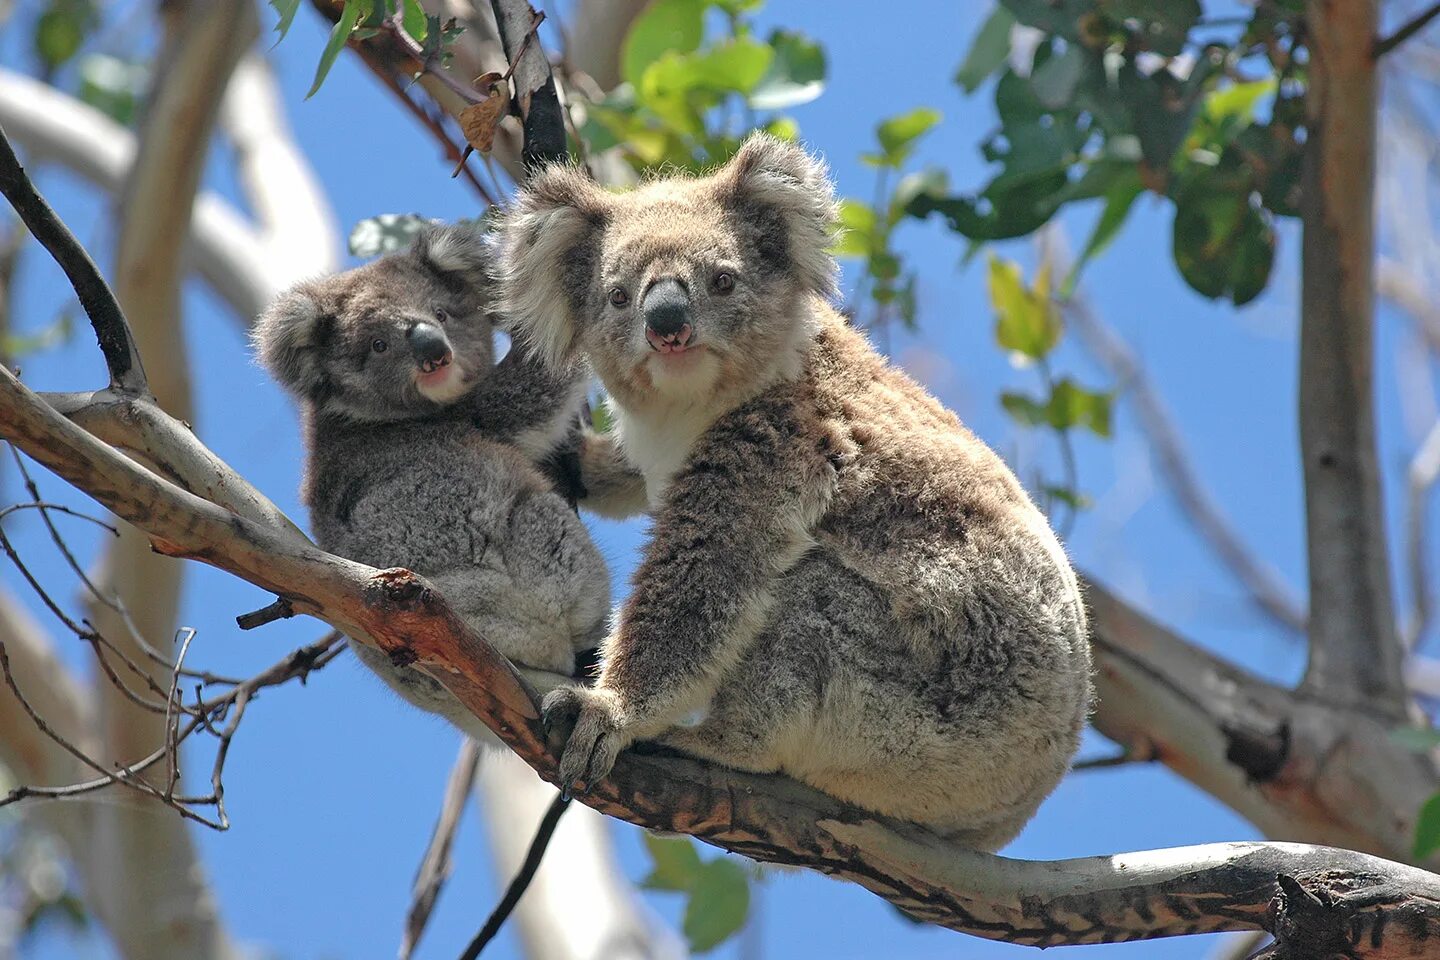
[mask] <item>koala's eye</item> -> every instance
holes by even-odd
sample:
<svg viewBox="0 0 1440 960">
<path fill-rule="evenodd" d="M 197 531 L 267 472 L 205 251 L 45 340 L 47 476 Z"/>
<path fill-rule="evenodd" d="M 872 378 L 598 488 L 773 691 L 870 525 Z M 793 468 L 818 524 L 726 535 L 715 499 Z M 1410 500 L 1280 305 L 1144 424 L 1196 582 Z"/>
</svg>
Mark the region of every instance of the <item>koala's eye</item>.
<svg viewBox="0 0 1440 960">
<path fill-rule="evenodd" d="M 382 338 L 375 338 L 371 344 L 371 349 L 377 354 L 385 352 L 388 348 L 388 344 L 386 340 Z"/>
<path fill-rule="evenodd" d="M 718 293 L 723 294 L 727 294 L 733 291 L 735 286 L 735 280 L 732 274 L 723 271 L 716 274 L 712 282 L 713 289 Z"/>
<path fill-rule="evenodd" d="M 444 308 L 437 308 L 434 312 L 435 319 L 440 323 L 444 323 L 451 317 Z"/>
<path fill-rule="evenodd" d="M 629 296 L 623 288 L 618 286 L 611 289 L 609 293 L 609 302 L 614 306 L 618 308 L 627 305 L 629 301 Z"/>
</svg>

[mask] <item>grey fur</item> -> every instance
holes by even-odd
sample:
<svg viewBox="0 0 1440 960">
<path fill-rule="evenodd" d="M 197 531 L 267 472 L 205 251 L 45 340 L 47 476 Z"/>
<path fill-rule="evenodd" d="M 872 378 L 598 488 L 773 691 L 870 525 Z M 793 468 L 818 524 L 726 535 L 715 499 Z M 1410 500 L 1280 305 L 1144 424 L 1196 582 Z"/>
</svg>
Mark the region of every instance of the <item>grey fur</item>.
<svg viewBox="0 0 1440 960">
<path fill-rule="evenodd" d="M 825 248 L 835 202 L 822 164 L 791 144 L 754 136 L 731 162 L 709 177 L 658 179 L 625 196 L 606 193 L 570 168 L 554 167 L 533 178 L 502 222 L 501 299 L 529 343 L 553 361 L 583 353 L 608 389 L 617 430 L 582 452 L 581 464 L 598 472 L 599 507 L 613 513 L 647 500 L 655 522 L 632 591 L 606 644 L 602 674 L 594 688 L 558 690 L 545 699 L 545 717 L 563 740 L 562 782 L 586 785 L 607 774 L 618 751 L 637 739 L 655 739 L 704 758 L 748 771 L 782 771 L 866 808 L 919 823 L 980 849 L 995 849 L 1012 839 L 1069 767 L 1092 700 L 1086 616 L 1074 574 L 1044 518 L 1000 459 L 913 381 L 887 363 L 826 301 L 836 269 Z M 685 327 L 668 339 L 649 328 L 645 294 L 664 282 L 666 329 L 677 326 L 675 283 L 689 296 Z"/>
<path fill-rule="evenodd" d="M 603 636 L 609 601 L 609 575 L 583 524 L 536 466 L 569 434 L 584 393 L 583 369 L 573 364 L 556 372 L 516 351 L 496 365 L 486 291 L 489 253 L 472 230 L 439 227 L 421 234 L 410 251 L 388 256 L 346 273 L 299 285 L 279 298 L 258 321 L 253 339 L 262 362 L 302 403 L 308 456 L 303 491 L 318 544 L 340 555 L 380 567 L 405 566 L 429 578 L 477 632 L 517 664 L 571 676 L 577 652 L 594 648 Z M 480 738 L 489 732 L 435 681 L 417 669 L 396 666 L 381 652 L 356 643 L 357 656 L 406 699 Z M 433 375 L 443 379 L 423 386 L 414 332 L 422 329 L 447 343 L 453 358 Z"/>
</svg>

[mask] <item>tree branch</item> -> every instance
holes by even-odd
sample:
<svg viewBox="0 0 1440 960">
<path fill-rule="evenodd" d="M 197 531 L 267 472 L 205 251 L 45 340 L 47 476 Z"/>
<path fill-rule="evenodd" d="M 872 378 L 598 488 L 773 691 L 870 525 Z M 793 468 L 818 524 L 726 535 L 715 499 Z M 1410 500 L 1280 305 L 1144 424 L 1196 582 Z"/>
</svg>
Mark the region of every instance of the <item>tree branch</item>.
<svg viewBox="0 0 1440 960">
<path fill-rule="evenodd" d="M 1093 725 L 1105 736 L 1141 755 L 1151 750 L 1162 763 L 1253 822 L 1267 837 L 1345 847 L 1399 860 L 1410 858 L 1418 810 L 1436 790 L 1436 771 L 1429 758 L 1402 747 L 1393 737 L 1394 724 L 1370 713 L 1304 697 L 1259 679 L 1186 641 L 1126 605 L 1097 583 L 1085 583 L 1096 665 L 1097 707 Z M 1440 858 L 1431 857 L 1426 866 L 1440 865 Z"/>
<path fill-rule="evenodd" d="M 527 0 L 491 0 L 500 38 L 512 71 L 512 80 L 524 130 L 522 160 L 527 169 L 546 163 L 566 159 L 568 155 L 564 120 L 549 62 L 539 43 L 529 43 L 539 21 Z"/>
<path fill-rule="evenodd" d="M 90 320 L 108 367 L 113 389 L 141 395 L 148 392 L 146 377 L 128 327 L 116 297 L 104 280 L 93 260 L 46 202 L 36 192 L 2 129 L 0 129 L 0 191 L 20 216 L 27 228 L 63 269 Z"/>
<path fill-rule="evenodd" d="M 1306 104 L 1309 135 L 1304 153 L 1299 416 L 1306 503 L 1310 600 L 1310 659 L 1302 686 L 1308 696 L 1369 711 L 1398 723 L 1406 717 L 1408 700 L 1403 681 L 1403 650 L 1396 632 L 1376 449 L 1373 388 L 1373 319 L 1374 201 L 1377 79 L 1370 48 L 1377 17 L 1375 0 L 1339 4 L 1310 0 L 1306 19 L 1311 60 Z"/>
<path fill-rule="evenodd" d="M 1440 16 L 1440 3 L 1436 3 L 1397 29 L 1388 37 L 1375 39 L 1372 51 L 1373 59 L 1378 60 L 1405 42 L 1429 24 L 1436 16 Z"/>
<path fill-rule="evenodd" d="M 416 875 L 401 945 L 398 952 L 399 960 L 409 960 L 422 937 L 440 892 L 452 869 L 451 850 L 464 808 L 472 791 L 479 762 L 480 746 L 467 736 L 463 741 L 445 789 L 440 813 L 429 844 Z"/>
<path fill-rule="evenodd" d="M 315 245 L 269 243 L 270 230 L 256 231 L 232 205 L 213 193 L 201 193 L 195 205 L 185 250 L 196 271 L 247 326 L 279 292 L 300 279 L 334 269 L 337 241 L 333 236 Z M 32 163 L 57 162 L 111 195 L 120 195 L 137 153 L 134 134 L 97 110 L 49 86 L 18 73 L 0 68 L 0 125 L 14 142 L 27 150 Z M 286 231 L 295 225 L 293 217 L 285 222 Z"/>
<path fill-rule="evenodd" d="M 1361 938 L 1360 957 L 1403 956 L 1417 935 L 1440 936 L 1440 878 L 1361 854 L 1286 844 L 1231 844 L 1052 863 L 1018 861 L 966 851 L 909 825 L 885 821 L 782 777 L 746 775 L 675 756 L 631 750 L 583 802 L 647 828 L 689 833 L 729 850 L 765 861 L 803 865 L 856 881 L 920 918 L 981 936 L 1040 946 L 1266 927 L 1271 901 L 1284 903 L 1289 895 L 1275 884 L 1277 874 L 1296 877 L 1308 891 L 1342 877 L 1369 892 L 1369 899 L 1340 898 L 1333 909 Z M 219 566 L 267 590 L 284 593 L 303 611 L 430 673 L 542 776 L 553 782 L 558 772 L 542 738 L 534 696 L 508 663 L 470 630 L 423 579 L 404 571 L 379 571 L 323 553 L 303 540 L 238 517 L 163 480 L 65 420 L 5 370 L 0 369 L 0 434 L 127 520 L 147 528 L 157 549 Z"/>
<path fill-rule="evenodd" d="M 602 956 L 609 960 L 680 960 L 689 954 L 683 942 L 651 912 L 646 902 L 632 890 L 616 861 L 606 817 L 580 804 L 572 804 L 553 840 L 531 888 L 516 908 L 515 919 L 525 956 L 533 960 L 580 960 Z M 487 824 L 495 875 L 503 884 L 519 870 L 542 812 L 557 795 L 556 789 L 538 778 L 520 757 L 491 751 L 477 774 L 480 811 Z M 555 917 L 566 917 L 566 923 L 555 923 Z"/>
</svg>

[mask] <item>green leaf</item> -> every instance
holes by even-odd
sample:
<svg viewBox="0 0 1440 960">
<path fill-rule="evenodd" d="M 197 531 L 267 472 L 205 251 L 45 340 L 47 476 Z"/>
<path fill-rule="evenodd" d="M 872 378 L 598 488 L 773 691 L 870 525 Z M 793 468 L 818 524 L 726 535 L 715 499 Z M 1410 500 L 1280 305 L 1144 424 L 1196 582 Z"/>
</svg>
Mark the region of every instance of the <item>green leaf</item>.
<svg viewBox="0 0 1440 960">
<path fill-rule="evenodd" d="M 1011 30 L 1015 23 L 1015 17 L 1003 6 L 996 6 L 977 33 L 965 58 L 955 76 L 954 81 L 968 94 L 972 93 L 998 68 L 1005 63 L 1010 51 Z"/>
<path fill-rule="evenodd" d="M 290 28 L 300 5 L 301 0 L 269 0 L 269 5 L 277 12 L 279 19 L 273 30 L 279 35 L 276 40 L 277 44 L 284 39 Z"/>
<path fill-rule="evenodd" d="M 922 219 L 932 213 L 940 213 L 948 220 L 950 229 L 973 241 L 992 241 L 1024 236 L 1043 226 L 1065 201 L 1069 180 L 1063 168 L 1020 179 L 998 177 L 977 196 L 938 196 L 928 193 L 919 194 L 907 207 L 907 214 Z"/>
<path fill-rule="evenodd" d="M 381 214 L 358 221 L 349 236 L 349 250 L 352 255 L 367 258 L 407 249 L 417 234 L 434 221 L 416 214 Z"/>
<path fill-rule="evenodd" d="M 699 48 L 703 35 L 704 0 L 659 0 L 652 4 L 633 22 L 622 47 L 622 78 L 639 89 L 645 70 L 668 52 L 689 53 Z"/>
<path fill-rule="evenodd" d="M 1111 434 L 1112 403 L 1110 394 L 1088 390 L 1065 378 L 1055 384 L 1046 406 L 1046 421 L 1057 430 L 1067 430 L 1073 427 L 1084 426 L 1102 438 L 1108 438 Z"/>
<path fill-rule="evenodd" d="M 18 359 L 31 354 L 61 346 L 70 339 L 73 331 L 73 317 L 67 308 L 61 312 L 51 324 L 35 332 L 23 334 L 0 333 L 0 355 Z"/>
<path fill-rule="evenodd" d="M 1046 408 L 1043 404 L 1026 395 L 1012 392 L 1003 392 L 1000 396 L 1000 401 L 1003 408 L 1011 418 L 1021 425 L 1029 427 L 1041 426 L 1047 423 Z"/>
<path fill-rule="evenodd" d="M 1440 746 L 1440 729 L 1426 728 L 1403 727 L 1391 731 L 1390 736 L 1392 740 L 1406 749 L 1416 752 L 1428 752 Z"/>
<path fill-rule="evenodd" d="M 877 137 L 886 161 L 890 166 L 899 167 L 908 156 L 918 139 L 939 123 L 942 118 L 940 111 L 927 107 L 921 107 L 883 121 L 877 128 Z"/>
<path fill-rule="evenodd" d="M 646 889 L 689 892 L 696 887 L 704 866 L 691 840 L 687 838 L 661 837 L 646 831 L 642 836 L 653 863 L 652 871 L 642 884 Z M 595 409 L 605 409 L 603 405 Z"/>
<path fill-rule="evenodd" d="M 1270 213 L 1253 206 L 1247 191 L 1236 193 L 1226 179 L 1198 178 L 1184 189 L 1177 198 L 1172 236 L 1173 256 L 1182 276 L 1193 289 L 1210 298 L 1228 297 L 1238 306 L 1253 300 L 1265 288 L 1273 265 L 1275 240 Z"/>
<path fill-rule="evenodd" d="M 1178 56 L 1182 52 L 1189 32 L 1202 15 L 1201 0 L 1102 0 L 1098 5 L 1102 11 L 1117 20 L 1131 20 L 1138 23 L 1140 39 L 1150 51 L 1166 57 Z"/>
<path fill-rule="evenodd" d="M 1105 192 L 1105 204 L 1093 230 L 1083 249 L 1062 286 L 1061 297 L 1067 297 L 1072 293 L 1082 268 L 1109 245 L 1123 225 L 1137 197 L 1144 192 L 1138 171 L 1128 167 Z"/>
<path fill-rule="evenodd" d="M 1041 493 L 1048 498 L 1062 502 L 1072 510 L 1077 511 L 1087 509 L 1092 505 L 1091 499 L 1083 493 L 1067 487 L 1047 484 L 1041 487 Z"/>
<path fill-rule="evenodd" d="M 362 4 L 356 0 L 346 0 L 341 16 L 332 29 L 320 59 L 312 86 L 306 95 L 306 99 L 312 98 L 320 88 L 339 54 L 356 26 L 362 11 Z"/>
<path fill-rule="evenodd" d="M 824 51 L 817 43 L 802 34 L 790 31 L 776 30 L 770 35 L 769 44 L 773 51 L 773 58 L 765 75 L 756 85 L 749 97 L 749 106 L 761 110 L 774 110 L 785 109 L 812 101 L 823 92 L 827 69 Z"/>
<path fill-rule="evenodd" d="M 751 94 L 767 74 L 776 55 L 775 49 L 745 36 L 717 44 L 694 60 L 700 82 L 712 90 Z"/>
<path fill-rule="evenodd" d="M 847 257 L 865 257 L 870 254 L 874 240 L 877 217 L 874 210 L 862 201 L 849 198 L 840 200 L 838 222 L 840 230 L 833 252 L 838 256 Z"/>
<path fill-rule="evenodd" d="M 750 892 L 747 874 L 741 866 L 732 860 L 723 857 L 706 862 L 698 873 L 684 914 L 682 929 L 693 952 L 703 953 L 715 948 L 743 928 L 748 914 Z"/>
<path fill-rule="evenodd" d="M 402 26 L 406 33 L 415 40 L 423 44 L 428 33 L 429 24 L 426 12 L 418 0 L 402 0 Z"/>
<path fill-rule="evenodd" d="M 1078 85 L 1085 73 L 1088 58 L 1085 50 L 1077 44 L 1071 44 L 1060 54 L 1049 58 L 1035 70 L 1031 78 L 1031 84 L 1041 105 L 1050 110 L 1056 110 L 1069 105 L 1074 97 Z"/>
<path fill-rule="evenodd" d="M 1229 118 L 1237 118 L 1249 121 L 1254 119 L 1255 111 L 1260 100 L 1275 93 L 1278 82 L 1276 77 L 1272 76 L 1267 78 L 1249 82 L 1235 83 L 1207 94 L 1203 100 L 1202 112 L 1207 118 L 1217 121 Z"/>
<path fill-rule="evenodd" d="M 87 0 L 53 0 L 36 21 L 33 43 L 36 54 L 47 68 L 54 69 L 63 65 L 77 54 L 84 42 L 86 36 L 96 23 L 96 13 L 92 3 Z"/>
<path fill-rule="evenodd" d="M 134 122 L 137 106 L 145 92 L 149 81 L 149 68 L 145 64 L 123 60 L 104 54 L 90 54 L 81 59 L 79 66 L 80 83 L 79 96 L 81 100 L 103 112 L 122 125 L 129 126 Z"/>
<path fill-rule="evenodd" d="M 1422 807 L 1417 818 L 1413 850 L 1415 860 L 1423 860 L 1440 849 L 1440 794 L 1436 794 L 1426 801 Z"/>
<path fill-rule="evenodd" d="M 1078 38 L 1077 29 L 1080 13 L 1091 5 L 1091 0 L 1084 0 L 1078 3 L 1074 0 L 1057 3 L 1052 0 L 1000 0 L 1001 4 L 1022 24 L 1040 29 L 1046 33 L 1073 39 Z"/>
<path fill-rule="evenodd" d="M 1019 264 L 992 255 L 989 261 L 988 281 L 990 300 L 996 316 L 996 340 L 1001 347 L 1033 359 L 1043 358 L 1057 344 L 1061 331 L 1058 312 L 1049 301 L 1043 267 L 1037 279 L 1037 289 L 1031 290 L 1024 282 Z"/>
</svg>

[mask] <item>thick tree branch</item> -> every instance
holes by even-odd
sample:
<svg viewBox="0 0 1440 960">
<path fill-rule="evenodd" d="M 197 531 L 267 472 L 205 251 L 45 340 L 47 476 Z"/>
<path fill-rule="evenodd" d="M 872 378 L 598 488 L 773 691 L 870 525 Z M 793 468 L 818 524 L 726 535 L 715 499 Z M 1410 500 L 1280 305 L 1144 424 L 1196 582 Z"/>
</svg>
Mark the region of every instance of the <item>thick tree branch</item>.
<svg viewBox="0 0 1440 960">
<path fill-rule="evenodd" d="M 137 349 L 150 358 L 149 385 L 157 406 L 183 421 L 193 420 L 193 402 L 180 294 L 187 268 L 183 251 L 221 104 L 236 66 L 259 33 L 255 4 L 181 0 L 167 4 L 164 39 L 146 101 L 135 160 L 121 195 L 116 242 L 115 291 L 129 321 Z M 208 960 L 236 955 L 187 824 L 176 817 L 158 817 L 140 805 L 107 804 L 96 814 L 96 855 L 90 857 L 87 888 L 106 926 L 128 957 Z M 148 646 L 173 663 L 184 656 L 173 651 L 185 568 L 174 560 L 155 554 L 142 531 L 125 525 L 102 559 L 89 618 L 120 654 L 138 665 L 152 689 L 165 689 L 174 671 L 144 656 Z M 179 737 L 171 726 L 174 696 L 167 696 L 164 714 L 142 709 L 119 684 L 97 682 L 95 689 L 101 756 L 113 763 L 128 762 L 167 743 L 169 784 L 161 771 L 142 776 L 171 795 L 179 769 Z M 249 696 L 236 699 L 226 730 L 243 715 Z M 218 774 L 214 788 L 218 824 L 225 824 Z M 230 736 L 222 732 L 218 759 L 222 764 Z"/>
<path fill-rule="evenodd" d="M 1094 724 L 1101 733 L 1136 752 L 1153 751 L 1159 760 L 1251 821 L 1269 837 L 1346 847 L 1396 859 L 1409 858 L 1418 810 L 1436 790 L 1436 774 L 1430 759 L 1404 748 L 1392 737 L 1393 725 L 1366 712 L 1306 698 L 1259 679 L 1185 641 L 1124 604 L 1099 585 L 1089 581 L 1085 587 L 1092 618 L 1098 701 Z M 1426 866 L 1440 865 L 1434 857 Z"/>
<path fill-rule="evenodd" d="M 1302 686 L 1311 697 L 1370 711 L 1397 722 L 1406 716 L 1407 698 L 1402 675 L 1403 650 L 1396 632 L 1376 449 L 1373 388 L 1373 317 L 1374 203 L 1377 79 L 1370 46 L 1377 20 L 1376 0 L 1340 4 L 1310 0 L 1306 18 L 1310 62 L 1306 104 L 1308 137 L 1304 153 L 1299 415 L 1307 519 L 1310 602 L 1310 660 Z"/>
<path fill-rule="evenodd" d="M 524 134 L 522 159 L 526 168 L 568 158 L 564 118 L 548 60 L 540 44 L 530 41 L 538 24 L 535 13 L 527 0 L 491 0 L 501 42 L 511 67 L 515 96 L 522 120 Z"/>
<path fill-rule="evenodd" d="M 755 859 L 808 866 L 858 882 L 916 916 L 961 931 L 1038 946 L 1267 927 L 1271 905 L 1294 897 L 1276 885 L 1276 875 L 1295 877 L 1316 894 L 1337 877 L 1348 878 L 1372 896 L 1336 900 L 1334 913 L 1360 940 L 1359 957 L 1409 956 L 1417 935 L 1440 936 L 1440 878 L 1361 854 L 1285 844 L 1233 844 L 1054 863 L 1014 861 L 964 850 L 908 825 L 883 821 L 783 777 L 743 775 L 679 757 L 635 751 L 621 757 L 614 774 L 583 800 L 597 809 L 650 828 L 687 833 Z M 379 571 L 323 553 L 301 539 L 235 516 L 155 476 L 61 417 L 9 373 L 0 369 L 0 434 L 122 517 L 148 530 L 158 550 L 214 564 L 271 591 L 286 593 L 296 607 L 431 673 L 542 776 L 553 781 L 557 771 L 541 735 L 534 696 L 510 665 L 460 621 L 423 579 L 403 571 Z"/>
</svg>

